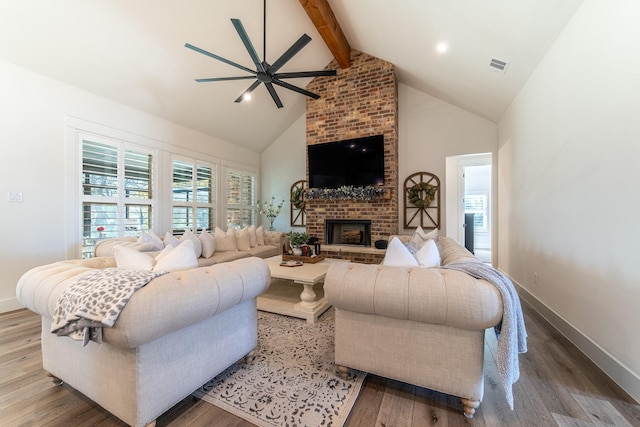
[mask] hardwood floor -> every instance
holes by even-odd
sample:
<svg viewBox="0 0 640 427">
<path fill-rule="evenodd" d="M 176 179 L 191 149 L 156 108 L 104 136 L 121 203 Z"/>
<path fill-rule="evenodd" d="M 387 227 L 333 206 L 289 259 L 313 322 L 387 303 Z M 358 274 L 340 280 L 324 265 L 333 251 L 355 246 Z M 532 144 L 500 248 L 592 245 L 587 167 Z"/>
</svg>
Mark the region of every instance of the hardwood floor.
<svg viewBox="0 0 640 427">
<path fill-rule="evenodd" d="M 485 397 L 473 420 L 464 419 L 458 398 L 369 374 L 347 422 L 347 427 L 447 426 L 640 426 L 640 407 L 567 340 L 553 329 L 535 311 L 524 305 L 525 320 L 528 331 L 529 352 L 520 356 L 521 376 L 514 388 L 515 410 L 511 411 L 506 404 L 495 364 L 496 339 L 492 332 L 487 332 L 485 364 Z M 67 385 L 54 386 L 41 367 L 39 316 L 26 309 L 0 315 L 0 425 L 5 427 L 20 426 L 125 426 L 122 422 Z M 252 424 L 203 401 L 188 397 L 159 418 L 156 426 L 227 426 L 248 427 Z"/>
</svg>

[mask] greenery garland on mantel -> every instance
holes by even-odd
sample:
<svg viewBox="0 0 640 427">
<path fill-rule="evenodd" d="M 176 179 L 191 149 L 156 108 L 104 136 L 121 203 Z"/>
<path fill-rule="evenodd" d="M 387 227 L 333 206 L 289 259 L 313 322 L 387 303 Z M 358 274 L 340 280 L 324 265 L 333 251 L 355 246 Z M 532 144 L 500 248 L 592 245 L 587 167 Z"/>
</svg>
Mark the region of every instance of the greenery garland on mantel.
<svg viewBox="0 0 640 427">
<path fill-rule="evenodd" d="M 334 200 L 355 200 L 367 201 L 384 196 L 387 192 L 386 187 L 376 186 L 342 186 L 337 188 L 310 188 L 306 190 L 305 198 L 308 200 L 311 199 Z"/>
</svg>

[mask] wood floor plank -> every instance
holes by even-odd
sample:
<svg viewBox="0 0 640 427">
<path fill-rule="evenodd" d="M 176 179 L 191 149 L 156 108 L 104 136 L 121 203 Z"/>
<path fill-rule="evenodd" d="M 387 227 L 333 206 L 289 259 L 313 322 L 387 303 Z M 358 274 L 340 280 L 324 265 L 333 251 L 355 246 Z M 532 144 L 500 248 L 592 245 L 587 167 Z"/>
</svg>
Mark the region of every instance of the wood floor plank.
<svg viewBox="0 0 640 427">
<path fill-rule="evenodd" d="M 495 341 L 488 332 L 485 349 L 485 396 L 473 420 L 468 420 L 462 414 L 462 407 L 459 398 L 369 374 L 345 425 L 351 427 L 439 426 L 444 427 L 544 426 L 549 425 L 570 426 L 623 425 L 640 426 L 640 405 L 632 399 L 529 306 L 523 305 L 528 334 L 529 352 L 520 357 L 521 376 L 514 388 L 515 410 L 511 411 L 506 404 L 495 364 Z M 26 309 L 0 315 L 0 418 L 2 426 L 91 427 L 122 427 L 124 423 L 66 384 L 60 387 L 53 386 L 43 369 L 40 351 L 40 317 Z M 249 427 L 253 424 L 208 403 L 189 396 L 157 419 L 157 427 L 201 426 Z"/>
</svg>

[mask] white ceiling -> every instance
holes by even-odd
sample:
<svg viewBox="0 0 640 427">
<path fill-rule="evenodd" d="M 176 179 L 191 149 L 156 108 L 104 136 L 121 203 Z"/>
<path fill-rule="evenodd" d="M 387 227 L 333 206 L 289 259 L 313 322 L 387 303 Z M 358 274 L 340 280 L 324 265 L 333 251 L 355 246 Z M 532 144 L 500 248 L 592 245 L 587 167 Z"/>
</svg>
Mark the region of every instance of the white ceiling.
<svg viewBox="0 0 640 427">
<path fill-rule="evenodd" d="M 285 108 L 277 109 L 263 85 L 257 88 L 251 101 L 237 104 L 233 102 L 250 84 L 251 80 L 203 83 L 194 82 L 195 78 L 245 75 L 243 71 L 185 48 L 187 42 L 250 68 L 254 67 L 229 18 L 241 20 L 259 55 L 263 56 L 263 31 L 262 0 L 55 0 L 0 0 L 0 59 L 224 140 L 261 152 L 305 111 L 305 96 L 276 86 Z M 328 0 L 352 48 L 396 64 L 399 81 L 493 121 L 497 121 L 583 0 L 397 0 Z M 279 71 L 284 72 L 323 69 L 333 58 L 298 0 L 267 0 L 266 61 L 273 62 L 305 32 L 314 40 Z M 492 57 L 510 62 L 506 74 L 493 71 L 488 65 Z M 440 40 L 449 43 L 449 50 L 442 55 L 434 48 Z M 305 88 L 310 79 L 294 79 L 288 82 Z"/>
</svg>

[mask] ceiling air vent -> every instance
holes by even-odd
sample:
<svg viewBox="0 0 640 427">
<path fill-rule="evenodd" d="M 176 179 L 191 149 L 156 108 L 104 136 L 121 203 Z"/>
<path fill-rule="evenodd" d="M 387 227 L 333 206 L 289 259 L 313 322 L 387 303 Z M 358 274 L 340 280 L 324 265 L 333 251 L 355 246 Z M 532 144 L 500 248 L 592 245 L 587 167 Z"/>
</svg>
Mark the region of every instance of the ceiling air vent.
<svg viewBox="0 0 640 427">
<path fill-rule="evenodd" d="M 505 73 L 507 68 L 509 64 L 508 62 L 494 58 L 491 58 L 490 63 L 489 65 L 492 70 L 499 72 Z"/>
</svg>

